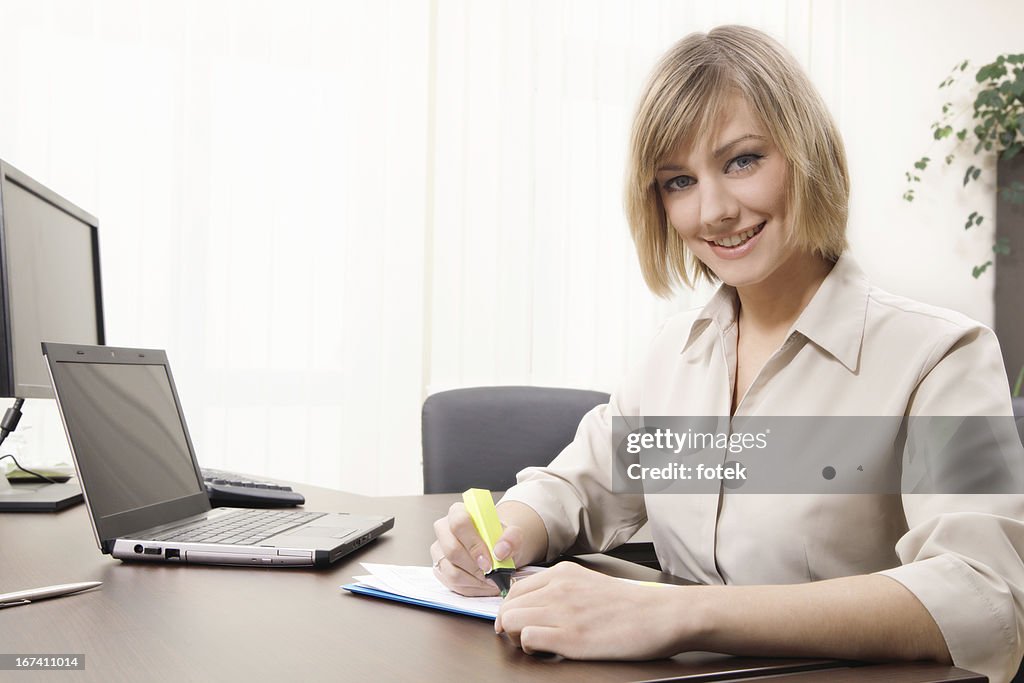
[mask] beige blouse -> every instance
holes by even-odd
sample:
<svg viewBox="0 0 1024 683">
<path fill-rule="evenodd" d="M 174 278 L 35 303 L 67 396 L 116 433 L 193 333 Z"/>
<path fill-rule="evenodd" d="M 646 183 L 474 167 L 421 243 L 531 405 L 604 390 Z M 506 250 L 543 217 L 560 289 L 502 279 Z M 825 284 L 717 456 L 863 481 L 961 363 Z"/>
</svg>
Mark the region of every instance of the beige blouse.
<svg viewBox="0 0 1024 683">
<path fill-rule="evenodd" d="M 939 625 L 955 664 L 1002 682 L 1013 676 L 1024 649 L 1024 495 L 741 494 L 724 489 L 712 494 L 628 494 L 612 492 L 612 416 L 729 415 L 736 362 L 736 290 L 722 286 L 706 306 L 669 318 L 654 340 L 642 365 L 628 375 L 609 403 L 584 416 L 573 442 L 547 467 L 525 469 L 503 499 L 527 503 L 545 521 L 549 539 L 549 560 L 563 553 L 603 551 L 625 542 L 648 520 L 661 566 L 672 574 L 706 584 L 787 584 L 876 572 L 894 578 L 914 593 Z M 841 257 L 794 325 L 785 343 L 768 360 L 739 404 L 736 415 L 817 416 L 912 416 L 1011 415 L 1009 390 L 996 338 L 990 329 L 960 314 L 893 295 L 873 287 L 849 254 Z"/>
</svg>

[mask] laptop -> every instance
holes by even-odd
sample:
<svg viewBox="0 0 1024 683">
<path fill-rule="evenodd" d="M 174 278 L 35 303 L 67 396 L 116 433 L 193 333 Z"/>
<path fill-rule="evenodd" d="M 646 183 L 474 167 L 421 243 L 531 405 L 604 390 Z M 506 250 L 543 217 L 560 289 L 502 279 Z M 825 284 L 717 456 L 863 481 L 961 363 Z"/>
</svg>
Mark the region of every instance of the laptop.
<svg viewBox="0 0 1024 683">
<path fill-rule="evenodd" d="M 327 566 L 393 527 L 394 517 L 272 509 L 211 508 L 165 352 L 157 350 L 49 343 L 43 342 L 42 349 L 98 545 L 103 553 L 125 561 L 246 566 Z"/>
</svg>

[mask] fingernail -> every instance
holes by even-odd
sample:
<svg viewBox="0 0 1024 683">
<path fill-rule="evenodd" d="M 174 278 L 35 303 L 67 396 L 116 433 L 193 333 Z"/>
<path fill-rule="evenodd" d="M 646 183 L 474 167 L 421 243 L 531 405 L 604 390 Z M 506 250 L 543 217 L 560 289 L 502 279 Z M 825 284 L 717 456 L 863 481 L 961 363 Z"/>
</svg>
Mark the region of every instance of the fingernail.
<svg viewBox="0 0 1024 683">
<path fill-rule="evenodd" d="M 510 544 L 505 541 L 499 541 L 494 547 L 494 553 L 497 558 L 501 560 L 506 559 L 511 552 Z"/>
<path fill-rule="evenodd" d="M 490 562 L 482 555 L 477 557 L 477 563 L 479 568 L 485 573 L 491 570 L 492 567 Z"/>
</svg>

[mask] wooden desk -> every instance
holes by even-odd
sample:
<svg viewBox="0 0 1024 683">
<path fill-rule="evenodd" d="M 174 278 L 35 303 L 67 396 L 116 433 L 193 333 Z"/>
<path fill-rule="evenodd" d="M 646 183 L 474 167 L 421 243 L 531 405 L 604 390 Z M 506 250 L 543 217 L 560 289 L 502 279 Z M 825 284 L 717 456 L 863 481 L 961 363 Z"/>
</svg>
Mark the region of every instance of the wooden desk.
<svg viewBox="0 0 1024 683">
<path fill-rule="evenodd" d="M 0 671 L 0 680 L 177 681 L 293 680 L 306 681 L 477 681 L 531 681 L 742 680 L 776 673 L 781 680 L 983 681 L 983 677 L 932 663 L 853 668 L 842 662 L 731 657 L 694 652 L 664 660 L 637 663 L 565 661 L 526 655 L 494 632 L 486 621 L 352 595 L 337 588 L 361 572 L 359 561 L 428 565 L 433 523 L 458 496 L 448 495 L 372 498 L 303 486 L 308 509 L 395 515 L 395 529 L 327 570 L 131 565 L 102 555 L 95 544 L 84 505 L 56 513 L 0 513 L 0 592 L 95 579 L 105 583 L 96 591 L 0 610 L 0 653 L 31 655 L 85 653 L 85 672 Z M 669 576 L 613 558 L 588 556 L 590 565 L 629 578 L 665 580 Z"/>
</svg>

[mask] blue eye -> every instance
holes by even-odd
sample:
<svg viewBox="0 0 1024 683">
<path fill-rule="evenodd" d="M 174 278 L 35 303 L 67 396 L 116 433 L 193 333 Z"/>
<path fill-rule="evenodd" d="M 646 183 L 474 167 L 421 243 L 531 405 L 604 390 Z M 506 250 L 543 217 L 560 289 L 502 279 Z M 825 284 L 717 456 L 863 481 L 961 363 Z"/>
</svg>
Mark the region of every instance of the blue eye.
<svg viewBox="0 0 1024 683">
<path fill-rule="evenodd" d="M 754 166 L 763 158 L 763 155 L 757 154 L 744 154 L 733 159 L 728 165 L 727 170 L 731 167 L 735 166 L 736 170 L 745 170 Z"/>
<path fill-rule="evenodd" d="M 694 179 L 688 176 L 677 176 L 666 181 L 662 187 L 667 191 L 676 191 L 684 189 L 695 183 Z"/>
</svg>

